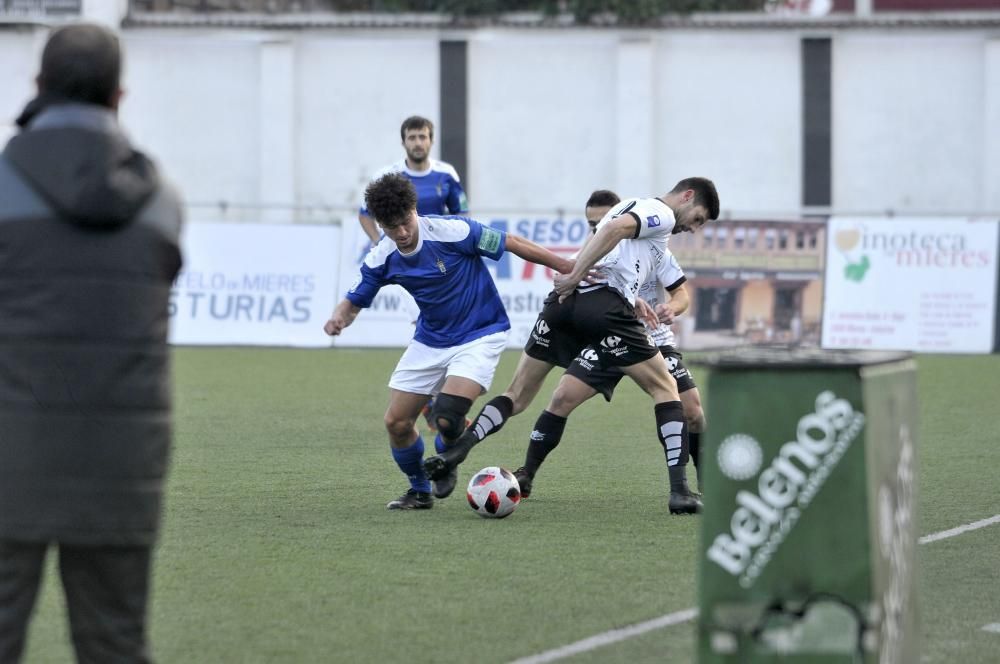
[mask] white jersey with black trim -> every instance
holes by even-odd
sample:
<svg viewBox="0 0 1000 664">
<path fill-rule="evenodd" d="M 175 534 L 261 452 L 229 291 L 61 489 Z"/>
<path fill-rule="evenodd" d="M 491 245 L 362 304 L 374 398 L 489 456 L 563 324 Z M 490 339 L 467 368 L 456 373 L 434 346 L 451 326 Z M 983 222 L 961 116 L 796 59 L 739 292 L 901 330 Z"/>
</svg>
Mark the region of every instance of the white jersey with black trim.
<svg viewBox="0 0 1000 664">
<path fill-rule="evenodd" d="M 676 223 L 672 210 L 659 198 L 632 198 L 623 200 L 612 208 L 597 225 L 596 232 L 613 220 L 624 215 L 633 216 L 638 222 L 635 237 L 622 240 L 604 257 L 595 264 L 594 268 L 600 270 L 604 277 L 597 282 L 619 292 L 633 306 L 641 285 L 655 277 L 659 268 L 669 255 L 667 241 Z M 583 292 L 595 288 L 593 284 L 582 284 L 578 289 Z"/>
<path fill-rule="evenodd" d="M 686 282 L 686 277 L 677 260 L 668 250 L 656 273 L 641 285 L 637 295 L 654 308 L 661 303 L 669 301 L 669 297 L 663 297 L 664 293 L 677 288 Z M 675 336 L 670 325 L 661 323 L 655 327 L 645 324 L 654 344 L 658 347 L 675 345 Z"/>
</svg>

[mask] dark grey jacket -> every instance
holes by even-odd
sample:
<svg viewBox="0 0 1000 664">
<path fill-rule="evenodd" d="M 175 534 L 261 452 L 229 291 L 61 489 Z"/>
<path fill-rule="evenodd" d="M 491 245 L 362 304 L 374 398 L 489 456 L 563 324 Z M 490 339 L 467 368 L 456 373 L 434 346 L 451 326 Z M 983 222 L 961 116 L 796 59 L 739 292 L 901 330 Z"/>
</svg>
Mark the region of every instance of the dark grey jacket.
<svg viewBox="0 0 1000 664">
<path fill-rule="evenodd" d="M 160 181 L 153 163 L 129 145 L 112 113 L 100 107 L 65 103 L 45 109 L 0 153 L 0 539 L 91 544 L 149 544 L 156 538 L 171 441 L 171 390 L 167 341 L 169 292 L 181 264 L 179 237 L 182 213 L 177 195 Z"/>
</svg>

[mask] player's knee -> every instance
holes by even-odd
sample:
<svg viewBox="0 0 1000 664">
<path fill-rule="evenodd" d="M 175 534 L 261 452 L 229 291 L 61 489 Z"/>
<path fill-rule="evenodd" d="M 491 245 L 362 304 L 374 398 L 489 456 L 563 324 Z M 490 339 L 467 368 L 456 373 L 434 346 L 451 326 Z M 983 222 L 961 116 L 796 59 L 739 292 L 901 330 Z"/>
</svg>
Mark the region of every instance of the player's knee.
<svg viewBox="0 0 1000 664">
<path fill-rule="evenodd" d="M 549 406 L 545 409 L 550 412 L 561 417 L 568 417 L 576 407 L 582 403 L 579 395 L 573 392 L 557 387 L 550 399 Z"/>
<path fill-rule="evenodd" d="M 688 431 L 696 433 L 701 433 L 705 431 L 707 423 L 703 410 L 700 405 L 694 406 L 689 406 L 685 405 L 684 412 L 688 425 Z"/>
<path fill-rule="evenodd" d="M 515 391 L 509 390 L 503 394 L 510 399 L 512 403 L 512 409 L 511 416 L 517 415 L 524 411 L 531 403 L 531 399 L 526 397 L 523 391 Z"/>
<path fill-rule="evenodd" d="M 395 415 L 387 412 L 384 417 L 385 428 L 391 437 L 398 439 L 406 436 L 413 431 L 415 420 L 411 418 L 401 417 Z"/>
<path fill-rule="evenodd" d="M 440 433 L 445 439 L 455 440 L 465 431 L 466 417 L 472 405 L 472 400 L 464 397 L 441 393 L 435 399 L 432 415 Z"/>
</svg>

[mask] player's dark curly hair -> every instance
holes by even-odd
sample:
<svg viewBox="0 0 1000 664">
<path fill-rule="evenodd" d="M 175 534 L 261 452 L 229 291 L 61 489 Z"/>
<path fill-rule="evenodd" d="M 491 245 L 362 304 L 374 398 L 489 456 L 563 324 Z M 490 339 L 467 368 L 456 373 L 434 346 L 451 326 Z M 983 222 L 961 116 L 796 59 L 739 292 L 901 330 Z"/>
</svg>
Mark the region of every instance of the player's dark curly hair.
<svg viewBox="0 0 1000 664">
<path fill-rule="evenodd" d="M 590 196 L 586 203 L 585 207 L 603 207 L 616 205 L 621 199 L 616 193 L 610 190 L 595 190 Z"/>
<path fill-rule="evenodd" d="M 399 173 L 388 173 L 371 182 L 365 189 L 365 204 L 372 217 L 383 227 L 393 227 L 401 225 L 416 207 L 417 199 L 416 193 L 412 183 L 407 177 Z"/>
<path fill-rule="evenodd" d="M 695 193 L 694 202 L 695 205 L 702 205 L 706 208 L 709 220 L 714 220 L 718 218 L 720 209 L 719 197 L 714 183 L 709 179 L 702 177 L 691 177 L 684 179 L 677 183 L 670 193 L 680 193 L 689 189 L 693 189 Z"/>
</svg>

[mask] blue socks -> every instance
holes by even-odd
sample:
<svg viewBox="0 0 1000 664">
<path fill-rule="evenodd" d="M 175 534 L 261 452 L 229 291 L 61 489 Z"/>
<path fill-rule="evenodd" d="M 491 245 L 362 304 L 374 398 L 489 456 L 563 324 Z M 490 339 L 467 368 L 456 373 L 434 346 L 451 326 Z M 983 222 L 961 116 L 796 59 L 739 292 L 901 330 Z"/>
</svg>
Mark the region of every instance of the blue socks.
<svg viewBox="0 0 1000 664">
<path fill-rule="evenodd" d="M 440 433 L 441 432 L 437 432 L 434 441 L 435 449 L 438 454 L 443 453 L 447 448 Z"/>
<path fill-rule="evenodd" d="M 416 491 L 426 493 L 431 491 L 431 484 L 423 469 L 422 463 L 424 452 L 424 441 L 419 434 L 414 443 L 408 447 L 401 449 L 391 448 L 391 453 L 399 468 L 409 479 L 411 487 Z"/>
</svg>

